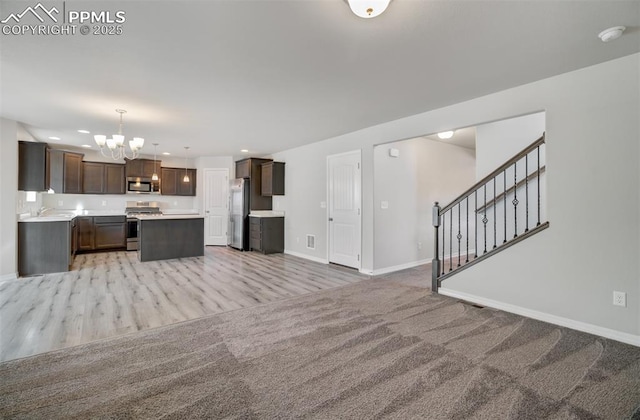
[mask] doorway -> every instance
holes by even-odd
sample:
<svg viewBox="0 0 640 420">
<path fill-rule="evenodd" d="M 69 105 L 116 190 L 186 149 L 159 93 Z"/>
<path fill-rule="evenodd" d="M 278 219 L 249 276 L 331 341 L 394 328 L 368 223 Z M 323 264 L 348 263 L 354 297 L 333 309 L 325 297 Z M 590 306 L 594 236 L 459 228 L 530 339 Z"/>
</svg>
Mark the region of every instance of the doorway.
<svg viewBox="0 0 640 420">
<path fill-rule="evenodd" d="M 229 203 L 229 168 L 217 168 L 215 169 L 204 169 L 204 205 L 203 205 L 205 216 L 205 245 L 227 245 L 227 232 L 229 213 L 228 205 Z"/>
<path fill-rule="evenodd" d="M 361 268 L 361 166 L 361 150 L 334 155 L 327 156 L 328 190 L 328 235 L 329 239 L 328 256 L 329 262 L 359 269 Z"/>
</svg>

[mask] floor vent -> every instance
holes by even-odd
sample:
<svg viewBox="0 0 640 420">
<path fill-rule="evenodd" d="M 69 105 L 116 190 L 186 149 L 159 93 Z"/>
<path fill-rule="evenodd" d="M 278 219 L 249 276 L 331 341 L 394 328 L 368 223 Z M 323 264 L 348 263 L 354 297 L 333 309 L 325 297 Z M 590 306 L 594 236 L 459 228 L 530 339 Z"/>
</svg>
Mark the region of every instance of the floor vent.
<svg viewBox="0 0 640 420">
<path fill-rule="evenodd" d="M 315 249 L 315 235 L 308 235 L 310 234 L 306 235 L 306 247 L 309 249 Z"/>
</svg>

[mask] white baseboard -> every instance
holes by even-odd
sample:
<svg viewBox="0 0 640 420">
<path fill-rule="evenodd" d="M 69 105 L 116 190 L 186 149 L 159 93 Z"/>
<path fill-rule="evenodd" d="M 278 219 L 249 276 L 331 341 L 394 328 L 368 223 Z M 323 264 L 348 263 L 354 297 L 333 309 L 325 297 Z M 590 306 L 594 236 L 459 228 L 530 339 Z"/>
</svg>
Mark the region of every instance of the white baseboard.
<svg viewBox="0 0 640 420">
<path fill-rule="evenodd" d="M 324 264 L 329 264 L 328 260 L 322 258 L 311 256 L 306 254 L 300 253 L 285 249 L 284 252 L 286 254 L 305 259 Z"/>
<path fill-rule="evenodd" d="M 8 274 L 0 275 L 0 282 L 8 281 L 17 279 L 17 273 L 10 273 Z"/>
<path fill-rule="evenodd" d="M 447 296 L 516 314 L 557 325 L 596 335 L 640 347 L 640 336 L 627 333 L 574 320 L 514 305 L 445 288 L 439 288 L 438 293 Z"/>
<path fill-rule="evenodd" d="M 426 259 L 412 262 L 389 267 L 374 270 L 369 273 L 364 274 L 369 274 L 375 276 L 381 275 L 393 272 L 411 268 L 426 264 L 431 263 L 432 259 Z"/>
</svg>

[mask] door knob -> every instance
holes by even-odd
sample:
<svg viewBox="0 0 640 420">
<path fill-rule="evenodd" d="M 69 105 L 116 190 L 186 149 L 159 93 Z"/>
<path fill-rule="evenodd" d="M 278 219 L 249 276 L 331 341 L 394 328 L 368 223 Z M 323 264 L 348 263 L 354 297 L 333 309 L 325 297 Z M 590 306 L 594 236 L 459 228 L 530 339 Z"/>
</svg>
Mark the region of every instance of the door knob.
<svg viewBox="0 0 640 420">
<path fill-rule="evenodd" d="M 333 219 L 331 216 L 329 219 L 330 222 L 334 220 Z"/>
</svg>

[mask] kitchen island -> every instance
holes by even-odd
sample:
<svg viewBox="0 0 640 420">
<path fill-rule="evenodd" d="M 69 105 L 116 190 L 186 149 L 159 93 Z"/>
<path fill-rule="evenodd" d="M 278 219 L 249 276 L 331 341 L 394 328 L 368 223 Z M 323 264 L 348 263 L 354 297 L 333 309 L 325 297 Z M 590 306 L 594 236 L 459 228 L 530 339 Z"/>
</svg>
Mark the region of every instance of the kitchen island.
<svg viewBox="0 0 640 420">
<path fill-rule="evenodd" d="M 183 215 L 179 215 L 146 216 L 142 215 L 138 216 L 138 259 L 143 262 L 179 258 L 204 256 L 204 217 L 196 214 Z"/>
</svg>

